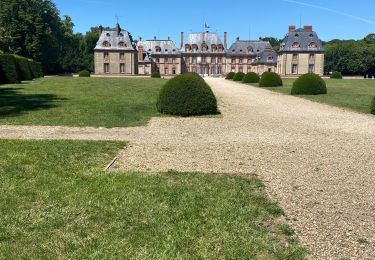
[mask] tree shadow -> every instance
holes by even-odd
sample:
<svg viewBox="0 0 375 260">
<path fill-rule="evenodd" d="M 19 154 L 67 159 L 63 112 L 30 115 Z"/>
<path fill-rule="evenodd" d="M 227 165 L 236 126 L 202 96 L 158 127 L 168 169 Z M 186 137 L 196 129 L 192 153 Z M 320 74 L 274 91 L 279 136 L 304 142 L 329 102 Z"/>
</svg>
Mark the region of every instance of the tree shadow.
<svg viewBox="0 0 375 260">
<path fill-rule="evenodd" d="M 62 98 L 58 98 L 55 94 L 29 94 L 19 93 L 24 88 L 0 88 L 0 117 L 7 117 L 16 116 L 25 113 L 25 112 L 52 108 L 57 106 L 53 101 L 63 100 Z"/>
</svg>

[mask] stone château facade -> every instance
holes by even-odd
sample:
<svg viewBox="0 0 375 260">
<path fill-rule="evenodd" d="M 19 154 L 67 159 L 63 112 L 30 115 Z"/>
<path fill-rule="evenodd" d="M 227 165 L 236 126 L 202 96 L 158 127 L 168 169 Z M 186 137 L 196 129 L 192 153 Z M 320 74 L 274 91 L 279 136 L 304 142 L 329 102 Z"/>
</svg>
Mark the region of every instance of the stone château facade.
<svg viewBox="0 0 375 260">
<path fill-rule="evenodd" d="M 135 42 L 129 32 L 122 29 L 118 23 L 114 29 L 105 30 L 101 27 L 99 40 L 94 50 L 95 64 L 95 74 L 102 75 L 149 75 L 155 71 L 159 71 L 161 75 L 170 76 L 186 72 L 194 72 L 207 76 L 220 77 L 229 72 L 254 72 L 261 74 L 266 71 L 273 71 L 285 76 L 299 75 L 310 72 L 322 75 L 324 66 L 324 49 L 316 33 L 312 29 L 311 25 L 297 30 L 294 26 L 289 26 L 289 31 L 282 43 L 278 54 L 272 47 L 269 42 L 263 41 L 240 40 L 239 37 L 228 49 L 226 31 L 222 42 L 218 33 L 214 32 L 200 32 L 190 33 L 185 41 L 183 31 L 181 35 L 181 42 L 179 49 L 171 39 L 159 40 L 155 38 L 151 40 L 140 41 Z"/>
</svg>

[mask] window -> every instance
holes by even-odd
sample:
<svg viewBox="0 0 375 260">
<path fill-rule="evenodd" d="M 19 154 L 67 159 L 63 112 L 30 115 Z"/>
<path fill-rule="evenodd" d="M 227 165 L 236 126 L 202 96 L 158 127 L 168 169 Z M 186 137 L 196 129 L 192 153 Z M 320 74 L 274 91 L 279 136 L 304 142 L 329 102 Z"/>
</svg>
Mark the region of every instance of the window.
<svg viewBox="0 0 375 260">
<path fill-rule="evenodd" d="M 300 48 L 300 44 L 298 42 L 294 42 L 292 45 L 292 48 Z"/>
<path fill-rule="evenodd" d="M 317 44 L 315 42 L 311 42 L 309 45 L 309 48 L 313 49 L 317 48 Z"/>
<path fill-rule="evenodd" d="M 211 74 L 216 74 L 216 69 L 213 65 L 213 67 L 211 67 Z"/>
<path fill-rule="evenodd" d="M 108 63 L 104 63 L 104 73 L 109 73 L 109 64 Z"/>
<path fill-rule="evenodd" d="M 232 66 L 231 69 L 232 72 L 235 72 L 235 66 Z"/>
<path fill-rule="evenodd" d="M 292 64 L 292 74 L 297 74 L 298 72 L 298 68 L 297 64 Z"/>
<path fill-rule="evenodd" d="M 192 57 L 192 63 L 195 64 L 196 62 L 196 57 Z"/>
<path fill-rule="evenodd" d="M 295 37 L 299 37 L 299 35 L 297 34 L 295 34 Z"/>
<path fill-rule="evenodd" d="M 160 46 L 156 46 L 155 49 L 156 52 L 161 52 L 161 50 Z"/>
<path fill-rule="evenodd" d="M 172 58 L 172 63 L 175 63 L 175 58 Z"/>
<path fill-rule="evenodd" d="M 271 55 L 270 54 L 267 58 L 268 61 L 273 61 L 273 56 Z"/>
<path fill-rule="evenodd" d="M 211 57 L 211 63 L 212 63 L 216 64 L 217 58 L 215 57 Z"/>
<path fill-rule="evenodd" d="M 222 70 L 221 66 L 218 66 L 217 69 L 217 74 L 222 74 Z"/>
<path fill-rule="evenodd" d="M 119 34 L 120 37 L 124 37 L 124 34 L 122 33 Z"/>
<path fill-rule="evenodd" d="M 121 48 L 126 47 L 126 44 L 123 42 L 119 42 L 119 47 L 123 47 Z"/>
<path fill-rule="evenodd" d="M 247 61 L 248 64 L 251 64 L 252 63 L 252 59 L 250 58 L 248 58 Z"/>
<path fill-rule="evenodd" d="M 123 73 L 121 74 L 125 73 L 125 64 L 124 63 L 120 63 L 120 73 Z"/>
<path fill-rule="evenodd" d="M 110 43 L 108 41 L 104 41 L 102 45 L 104 47 L 111 47 Z"/>
<path fill-rule="evenodd" d="M 222 58 L 220 57 L 218 57 L 218 63 L 222 63 Z"/>
<path fill-rule="evenodd" d="M 311 53 L 309 55 L 309 59 L 312 60 L 314 60 L 315 56 L 315 54 Z"/>
<path fill-rule="evenodd" d="M 293 59 L 294 60 L 298 60 L 298 54 L 297 53 L 293 53 L 293 57 L 292 55 Z"/>
<path fill-rule="evenodd" d="M 239 64 L 242 64 L 243 60 L 241 57 L 239 60 Z"/>
<path fill-rule="evenodd" d="M 156 63 L 160 63 L 160 59 L 158 58 L 156 58 L 155 61 Z"/>
<path fill-rule="evenodd" d="M 169 58 L 167 57 L 164 58 L 164 63 L 168 63 L 169 62 Z"/>
<path fill-rule="evenodd" d="M 314 73 L 314 64 L 309 64 L 308 71 L 310 73 Z"/>
<path fill-rule="evenodd" d="M 124 60 L 125 54 L 124 53 L 120 53 L 120 60 Z"/>
<path fill-rule="evenodd" d="M 248 53 L 252 53 L 253 51 L 254 50 L 250 47 L 246 50 L 248 50 Z"/>
<path fill-rule="evenodd" d="M 239 72 L 243 72 L 243 67 L 241 65 L 238 69 Z"/>
<path fill-rule="evenodd" d="M 163 74 L 168 75 L 169 73 L 169 72 L 168 68 L 166 68 L 164 69 L 165 73 Z"/>
<path fill-rule="evenodd" d="M 208 47 L 204 42 L 201 47 L 202 49 L 202 51 L 207 51 Z"/>
<path fill-rule="evenodd" d="M 104 52 L 104 59 L 108 59 L 109 57 L 109 53 L 108 52 Z"/>
<path fill-rule="evenodd" d="M 234 63 L 236 63 L 236 59 L 234 58 L 232 58 L 231 61 L 232 65 Z"/>
<path fill-rule="evenodd" d="M 176 73 L 176 68 L 172 68 L 172 74 L 175 75 Z"/>
<path fill-rule="evenodd" d="M 202 63 L 206 63 L 206 57 L 202 57 Z M 202 74 L 203 74 L 203 73 L 202 72 Z"/>
<path fill-rule="evenodd" d="M 110 34 L 108 33 L 105 34 L 107 35 L 105 36 L 110 37 Z"/>
</svg>

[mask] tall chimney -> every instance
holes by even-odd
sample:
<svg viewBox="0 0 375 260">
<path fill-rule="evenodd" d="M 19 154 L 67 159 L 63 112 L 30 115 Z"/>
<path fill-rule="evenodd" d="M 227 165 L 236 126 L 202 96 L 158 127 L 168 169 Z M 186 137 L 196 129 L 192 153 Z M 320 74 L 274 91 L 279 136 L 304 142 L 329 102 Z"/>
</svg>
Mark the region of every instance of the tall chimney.
<svg viewBox="0 0 375 260">
<path fill-rule="evenodd" d="M 99 27 L 99 37 L 100 37 L 103 31 L 103 27 L 101 24 Z"/>
<path fill-rule="evenodd" d="M 239 41 L 240 39 L 240 37 L 237 37 L 236 40 Z"/>
<path fill-rule="evenodd" d="M 117 36 L 119 36 L 121 31 L 121 30 L 120 26 L 117 22 L 116 27 Z"/>
<path fill-rule="evenodd" d="M 289 25 L 289 30 L 287 31 L 291 32 L 294 32 L 296 29 L 295 25 Z"/>
<path fill-rule="evenodd" d="M 168 41 L 170 41 L 170 36 L 168 36 Z"/>
<path fill-rule="evenodd" d="M 143 46 L 139 46 L 138 49 L 138 61 L 141 62 L 143 61 Z"/>
<path fill-rule="evenodd" d="M 224 32 L 224 49 L 227 49 L 227 32 Z"/>
<path fill-rule="evenodd" d="M 304 25 L 304 31 L 308 32 L 312 32 L 313 28 L 312 25 Z"/>
<path fill-rule="evenodd" d="M 181 37 L 180 35 L 181 39 L 180 37 L 181 44 L 180 48 L 182 49 L 184 45 L 184 32 L 181 32 Z"/>
</svg>

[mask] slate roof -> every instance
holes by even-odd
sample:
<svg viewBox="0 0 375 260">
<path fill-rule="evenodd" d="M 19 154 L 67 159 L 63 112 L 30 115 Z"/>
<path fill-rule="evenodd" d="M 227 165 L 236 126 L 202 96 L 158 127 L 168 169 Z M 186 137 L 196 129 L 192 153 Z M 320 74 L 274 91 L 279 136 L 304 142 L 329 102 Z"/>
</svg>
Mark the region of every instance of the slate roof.
<svg viewBox="0 0 375 260">
<path fill-rule="evenodd" d="M 254 41 L 248 40 L 238 40 L 234 43 L 226 50 L 227 54 L 232 55 L 240 55 L 257 54 L 264 51 L 264 50 L 268 48 L 272 49 L 272 47 L 270 43 L 266 41 L 262 41 L 252 40 Z M 252 52 L 248 52 L 251 51 L 252 49 Z"/>
<path fill-rule="evenodd" d="M 172 40 L 148 40 L 144 41 L 139 41 L 136 46 L 143 46 L 143 50 L 148 53 L 152 55 L 159 54 L 161 55 L 166 54 L 176 54 L 176 55 L 181 53 Z M 161 48 L 161 52 L 156 52 L 156 47 L 160 47 Z"/>
<path fill-rule="evenodd" d="M 315 31 L 309 31 L 302 28 L 301 28 L 292 32 L 288 32 L 283 41 L 280 47 L 280 52 L 285 52 L 283 51 L 291 52 L 312 51 L 320 52 L 325 50 L 324 49 L 320 40 L 317 35 Z M 300 44 L 300 48 L 292 48 L 292 44 L 296 42 Z M 315 43 L 317 46 L 317 48 L 312 49 L 308 47 L 311 43 Z"/>
<path fill-rule="evenodd" d="M 276 64 L 277 62 L 277 54 L 276 52 L 272 50 L 271 51 L 265 50 L 267 51 L 264 51 L 259 54 L 259 58 L 257 59 L 255 63 L 262 64 Z M 272 55 L 273 59 L 272 61 L 269 61 L 268 58 L 269 55 Z"/>
<path fill-rule="evenodd" d="M 120 32 L 118 36 L 117 31 L 116 29 L 112 29 L 110 30 L 105 30 L 102 32 L 94 50 L 128 50 L 132 51 L 136 50 L 136 47 L 131 34 L 128 31 L 120 29 Z M 108 47 L 103 46 L 103 45 L 106 41 L 107 42 L 111 45 Z M 125 45 L 125 47 L 118 46 L 122 41 Z"/>
<path fill-rule="evenodd" d="M 202 52 L 202 45 L 204 42 L 207 46 L 207 50 L 203 53 L 208 53 L 212 51 L 211 46 L 214 43 L 216 46 L 220 45 L 224 45 L 223 44 L 217 32 L 194 32 L 189 34 L 185 42 L 184 46 L 186 45 L 186 44 L 193 45 L 193 44 L 197 45 L 198 49 L 193 52 L 198 53 Z M 183 47 L 183 53 L 185 49 L 185 48 L 186 47 Z"/>
</svg>

